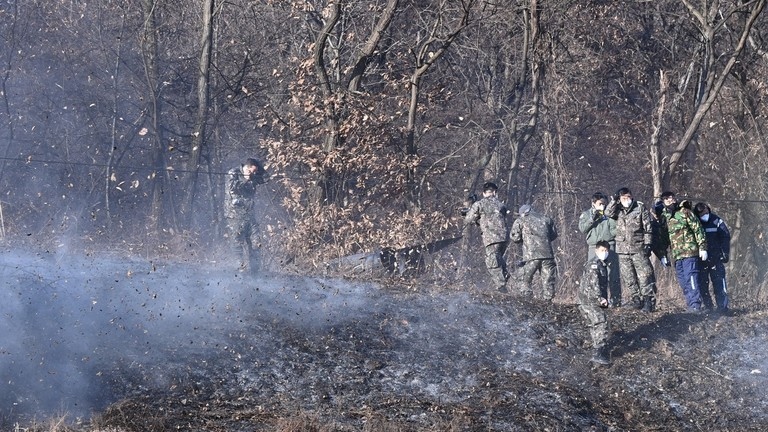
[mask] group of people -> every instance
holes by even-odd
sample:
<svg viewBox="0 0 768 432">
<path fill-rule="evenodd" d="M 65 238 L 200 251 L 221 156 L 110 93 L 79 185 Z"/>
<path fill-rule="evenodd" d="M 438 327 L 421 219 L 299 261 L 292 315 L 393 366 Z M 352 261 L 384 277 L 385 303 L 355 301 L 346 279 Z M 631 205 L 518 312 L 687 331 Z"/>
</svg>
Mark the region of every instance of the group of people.
<svg viewBox="0 0 768 432">
<path fill-rule="evenodd" d="M 656 309 L 656 279 L 650 256 L 655 255 L 664 268 L 673 265 L 689 312 L 698 313 L 715 310 L 726 313 L 729 305 L 725 268 L 730 256 L 730 233 L 724 221 L 713 213 L 709 205 L 703 202 L 693 205 L 687 198 L 678 203 L 674 192 L 664 192 L 651 210 L 635 198 L 629 188 L 621 188 L 611 198 L 598 191 L 591 197 L 591 206 L 579 216 L 579 229 L 585 235 L 588 248 L 587 259 L 578 294 L 580 309 L 588 323 L 594 349 L 593 362 L 604 364 L 610 363 L 607 347 L 609 332 L 605 308 L 625 306 L 651 313 Z M 509 241 L 522 244 L 522 257 L 519 281 L 521 295 L 533 295 L 533 278 L 536 271 L 542 274 L 541 292 L 536 296 L 550 301 L 555 295 L 556 267 L 552 243 L 557 237 L 557 231 L 551 218 L 536 212 L 527 204 L 521 206 L 511 229 L 507 229 L 507 209 L 497 196 L 497 186 L 489 181 L 483 185 L 483 197 L 463 210 L 465 224 L 478 224 L 482 233 L 486 266 L 497 289 L 505 293 L 510 276 L 504 256 Z M 715 298 L 708 289 L 711 281 Z M 623 301 L 622 286 L 626 294 Z"/>
<path fill-rule="evenodd" d="M 483 186 L 483 197 L 462 211 L 466 225 L 476 224 L 480 227 L 485 253 L 485 263 L 496 289 L 502 292 L 508 292 L 507 286 L 510 276 L 504 255 L 509 241 L 522 244 L 523 250 L 520 273 L 521 293 L 525 295 L 533 295 L 533 278 L 538 271 L 541 275 L 542 283 L 540 297 L 546 300 L 552 300 L 555 294 L 555 286 L 557 274 L 554 251 L 551 243 L 559 236 L 552 218 L 534 211 L 528 203 L 520 206 L 517 218 L 509 231 L 506 220 L 509 212 L 497 196 L 498 185 L 487 181 Z"/>
<path fill-rule="evenodd" d="M 686 302 L 688 312 L 697 314 L 716 309 L 720 312 L 727 312 L 729 306 L 725 267 L 730 255 L 730 233 L 724 221 L 712 212 L 708 204 L 701 202 L 693 206 L 690 200 L 685 199 L 678 203 L 676 196 L 672 191 L 663 192 L 650 212 L 641 201 L 634 200 L 630 189 L 622 188 L 609 200 L 602 192 L 592 196 L 592 208 L 581 214 L 579 228 L 585 234 L 592 254 L 587 261 L 579 292 L 580 310 L 588 322 L 594 349 L 593 362 L 607 365 L 610 361 L 607 343 L 609 332 L 605 308 L 621 305 L 621 281 L 629 292 L 629 305 L 649 313 L 655 311 L 656 299 L 655 275 L 649 258 L 655 254 L 662 266 L 670 266 L 670 252 L 674 264 L 676 276 Z M 714 290 L 714 302 L 709 289 L 710 280 Z"/>
<path fill-rule="evenodd" d="M 635 200 L 629 188 L 620 188 L 611 198 L 600 192 L 593 194 L 590 208 L 581 213 L 578 224 L 580 230 L 585 236 L 588 248 L 586 263 L 578 294 L 579 307 L 588 324 L 594 349 L 593 362 L 604 364 L 610 363 L 607 346 L 609 330 L 605 308 L 625 306 L 651 313 L 656 309 L 656 280 L 650 256 L 655 255 L 663 267 L 673 265 L 689 312 L 698 313 L 715 310 L 726 313 L 729 305 L 725 266 L 730 257 L 730 233 L 725 222 L 713 212 L 707 203 L 699 202 L 694 206 L 687 198 L 679 202 L 673 192 L 664 192 L 650 210 L 642 202 Z M 482 234 L 486 267 L 497 290 L 507 293 L 510 276 L 505 257 L 509 241 L 522 245 L 522 258 L 519 262 L 519 289 L 521 294 L 550 301 L 554 298 L 557 270 L 552 242 L 559 236 L 552 218 L 535 211 L 528 203 L 520 206 L 517 217 L 509 230 L 507 224 L 508 208 L 498 199 L 496 183 L 488 182 L 483 185 L 483 197 L 462 209 L 465 225 L 478 224 Z M 225 210 L 230 240 L 242 271 L 250 271 L 258 241 L 255 227 L 254 199 L 257 186 L 265 182 L 265 172 L 258 160 L 249 158 L 241 166 L 228 171 Z M 536 273 L 541 275 L 541 290 L 535 293 L 533 280 Z M 709 291 L 711 280 L 714 297 Z"/>
</svg>

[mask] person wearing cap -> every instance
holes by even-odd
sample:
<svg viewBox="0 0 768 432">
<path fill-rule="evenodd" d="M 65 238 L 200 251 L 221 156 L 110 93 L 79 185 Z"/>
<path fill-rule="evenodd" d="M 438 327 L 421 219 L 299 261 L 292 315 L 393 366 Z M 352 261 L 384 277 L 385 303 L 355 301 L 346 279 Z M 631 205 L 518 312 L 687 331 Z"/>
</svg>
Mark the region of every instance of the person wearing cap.
<svg viewBox="0 0 768 432">
<path fill-rule="evenodd" d="M 591 199 L 592 203 L 591 207 L 583 212 L 579 218 L 579 230 L 585 234 L 588 252 L 587 262 L 591 262 L 595 257 L 595 245 L 600 241 L 605 241 L 609 243 L 608 255 L 605 261 L 607 268 L 609 291 L 608 299 L 610 307 L 617 307 L 621 306 L 621 290 L 619 264 L 618 255 L 612 250 L 615 249 L 616 221 L 605 214 L 605 209 L 608 203 L 608 197 L 601 192 L 595 192 Z"/>
<path fill-rule="evenodd" d="M 675 270 L 678 282 L 683 292 L 688 311 L 694 313 L 699 313 L 703 312 L 699 278 L 701 261 L 707 261 L 708 257 L 707 242 L 699 220 L 692 211 L 692 203 L 688 200 L 683 200 L 678 204 L 673 192 L 664 192 L 661 197 L 664 198 L 664 209 L 662 214 L 665 221 L 672 256 L 674 260 Z"/>
<path fill-rule="evenodd" d="M 238 261 L 238 269 L 243 272 L 250 272 L 253 268 L 252 262 L 255 257 L 255 248 L 259 246 L 257 227 L 254 209 L 254 199 L 257 185 L 265 183 L 264 170 L 259 161 L 253 158 L 248 158 L 241 166 L 228 170 L 225 197 L 225 217 L 227 221 L 227 235 L 232 246 L 235 256 Z"/>
<path fill-rule="evenodd" d="M 497 197 L 497 184 L 487 181 L 483 186 L 483 198 L 473 203 L 466 212 L 464 219 L 465 224 L 475 224 L 480 227 L 485 254 L 485 263 L 496 289 L 502 292 L 507 292 L 506 284 L 509 277 L 506 262 L 504 255 L 508 244 L 508 229 L 506 221 L 507 208 Z"/>
<path fill-rule="evenodd" d="M 727 312 L 729 307 L 729 301 L 727 289 L 725 263 L 729 262 L 731 235 L 726 223 L 718 216 L 712 212 L 710 206 L 702 201 L 694 206 L 693 212 L 699 219 L 705 234 L 708 250 L 707 259 L 701 261 L 699 288 L 704 307 L 711 310 L 716 304 L 718 312 Z M 715 299 L 714 303 L 709 290 L 709 282 L 711 278 Z"/>
<path fill-rule="evenodd" d="M 614 195 L 606 207 L 606 214 L 616 220 L 616 230 L 615 245 L 619 260 L 621 279 L 630 296 L 630 301 L 627 305 L 648 312 L 653 312 L 655 308 L 656 296 L 655 275 L 649 258 L 652 252 L 652 230 L 650 213 L 643 203 L 633 199 L 632 192 L 627 188 L 620 188 Z"/>
<path fill-rule="evenodd" d="M 513 242 L 522 244 L 523 257 L 521 273 L 521 286 L 520 290 L 523 295 L 533 295 L 533 279 L 536 272 L 540 273 L 542 280 L 542 290 L 540 297 L 545 300 L 551 301 L 554 297 L 557 272 L 552 243 L 558 236 L 554 223 L 550 217 L 538 213 L 528 204 L 524 204 L 519 209 L 519 218 L 514 221 L 511 231 L 510 237 Z"/>
</svg>

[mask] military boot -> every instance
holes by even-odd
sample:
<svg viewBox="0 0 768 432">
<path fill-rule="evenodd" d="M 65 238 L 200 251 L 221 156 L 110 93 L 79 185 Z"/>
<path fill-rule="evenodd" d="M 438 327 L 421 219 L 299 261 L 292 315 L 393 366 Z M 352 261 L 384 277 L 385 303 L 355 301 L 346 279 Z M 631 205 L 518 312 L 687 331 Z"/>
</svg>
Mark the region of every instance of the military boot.
<svg viewBox="0 0 768 432">
<path fill-rule="evenodd" d="M 644 305 L 644 303 L 642 299 L 638 297 L 632 297 L 630 301 L 631 302 L 625 303 L 626 308 L 627 307 L 633 309 L 642 309 Z"/>
<path fill-rule="evenodd" d="M 589 361 L 601 365 L 609 365 L 610 363 L 609 353 L 608 348 L 604 346 L 595 349 L 592 357 Z"/>
<path fill-rule="evenodd" d="M 642 308 L 643 312 L 649 313 L 654 312 L 654 309 L 653 298 L 649 296 L 645 296 L 643 299 L 643 304 Z"/>
</svg>

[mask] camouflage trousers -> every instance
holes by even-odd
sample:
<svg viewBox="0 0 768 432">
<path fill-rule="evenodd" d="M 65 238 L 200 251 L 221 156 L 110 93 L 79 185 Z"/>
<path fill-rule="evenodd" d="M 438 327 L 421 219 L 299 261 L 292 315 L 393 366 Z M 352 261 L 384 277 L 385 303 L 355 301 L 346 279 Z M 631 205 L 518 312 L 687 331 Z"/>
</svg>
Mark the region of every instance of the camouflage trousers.
<svg viewBox="0 0 768 432">
<path fill-rule="evenodd" d="M 578 306 L 582 315 L 587 321 L 587 326 L 592 340 L 593 346 L 596 349 L 604 347 L 607 343 L 609 335 L 609 327 L 604 309 L 593 303 L 583 303 Z"/>
<path fill-rule="evenodd" d="M 257 236 L 256 223 L 248 219 L 232 218 L 227 218 L 227 232 L 233 253 L 236 260 L 241 271 L 250 271 L 254 270 L 254 263 L 257 257 L 256 249 L 258 248 L 259 244 Z"/>
<path fill-rule="evenodd" d="M 485 246 L 485 263 L 495 288 L 503 287 L 509 277 L 507 269 L 506 261 L 504 257 L 507 247 L 506 241 L 501 243 L 495 243 Z"/>
<path fill-rule="evenodd" d="M 619 263 L 621 280 L 630 296 L 630 300 L 639 302 L 645 297 L 649 297 L 654 302 L 656 290 L 654 272 L 649 258 L 642 253 L 632 253 L 630 254 L 619 254 Z"/>
<path fill-rule="evenodd" d="M 525 262 L 520 271 L 521 293 L 525 295 L 529 295 L 533 294 L 533 279 L 536 272 L 540 272 L 542 283 L 542 289 L 541 298 L 551 301 L 555 293 L 555 284 L 557 273 L 556 264 L 554 259 L 533 259 Z"/>
</svg>

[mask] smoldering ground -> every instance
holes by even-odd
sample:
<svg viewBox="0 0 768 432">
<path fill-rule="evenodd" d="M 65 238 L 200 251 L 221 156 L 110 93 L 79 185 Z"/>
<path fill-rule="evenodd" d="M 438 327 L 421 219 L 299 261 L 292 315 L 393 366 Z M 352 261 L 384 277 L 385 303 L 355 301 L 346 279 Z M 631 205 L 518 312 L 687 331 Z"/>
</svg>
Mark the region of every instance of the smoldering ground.
<svg viewBox="0 0 768 432">
<path fill-rule="evenodd" d="M 493 293 L 472 285 L 430 290 L 330 278 L 268 274 L 246 279 L 217 265 L 159 262 L 108 255 L 79 256 L 74 254 L 4 250 L 0 270 L 3 287 L 0 356 L 3 391 L 0 397 L 5 421 L 62 414 L 97 417 L 99 426 L 133 430 L 273 430 L 285 419 L 301 413 L 332 430 L 757 430 L 767 425 L 765 391 L 767 316 L 762 310 L 741 310 L 730 316 L 690 316 L 671 308 L 649 316 L 636 311 L 610 310 L 614 331 L 613 366 L 595 369 L 587 361 L 590 354 L 583 322 L 574 305 L 553 305 Z"/>
</svg>

